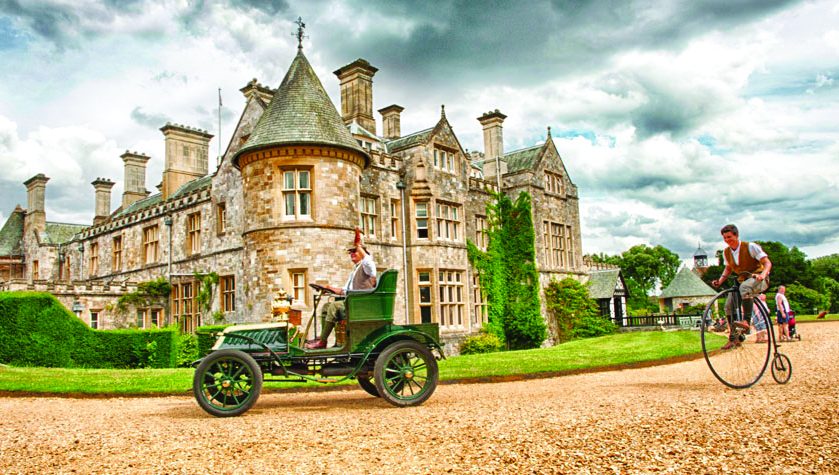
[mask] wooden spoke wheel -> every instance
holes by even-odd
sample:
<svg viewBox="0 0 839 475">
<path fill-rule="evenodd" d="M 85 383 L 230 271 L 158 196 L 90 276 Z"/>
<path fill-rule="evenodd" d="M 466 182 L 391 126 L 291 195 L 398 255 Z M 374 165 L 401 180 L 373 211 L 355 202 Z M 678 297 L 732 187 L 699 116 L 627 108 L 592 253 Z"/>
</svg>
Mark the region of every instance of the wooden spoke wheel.
<svg viewBox="0 0 839 475">
<path fill-rule="evenodd" d="M 411 406 L 420 405 L 430 397 L 436 388 L 438 380 L 438 368 L 436 360 L 427 347 L 413 340 L 402 340 L 391 344 L 380 354 L 375 363 L 374 374 L 375 384 L 381 397 L 395 406 Z"/>
<path fill-rule="evenodd" d="M 199 365 L 195 373 L 193 383 L 193 392 L 200 407 L 210 414 L 217 417 L 228 417 L 241 415 L 252 407 L 258 399 L 262 387 L 263 379 L 261 369 L 252 357 L 242 351 L 234 350 L 219 350 L 208 355 Z"/>
</svg>

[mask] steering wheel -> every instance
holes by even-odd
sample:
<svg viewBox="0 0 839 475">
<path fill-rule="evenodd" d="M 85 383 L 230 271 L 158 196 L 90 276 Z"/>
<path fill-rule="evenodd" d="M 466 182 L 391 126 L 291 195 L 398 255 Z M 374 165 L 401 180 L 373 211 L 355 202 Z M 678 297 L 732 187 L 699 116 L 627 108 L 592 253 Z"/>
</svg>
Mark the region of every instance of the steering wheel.
<svg viewBox="0 0 839 475">
<path fill-rule="evenodd" d="M 335 294 L 330 289 L 322 285 L 321 285 L 314 283 L 310 283 L 309 286 L 315 290 L 326 294 Z"/>
</svg>

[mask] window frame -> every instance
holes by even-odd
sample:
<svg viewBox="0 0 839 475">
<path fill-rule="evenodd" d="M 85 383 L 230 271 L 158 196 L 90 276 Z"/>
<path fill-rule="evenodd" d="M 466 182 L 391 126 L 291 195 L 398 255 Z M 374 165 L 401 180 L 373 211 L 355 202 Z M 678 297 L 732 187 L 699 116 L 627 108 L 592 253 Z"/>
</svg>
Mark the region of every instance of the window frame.
<svg viewBox="0 0 839 475">
<path fill-rule="evenodd" d="M 216 235 L 222 235 L 226 233 L 228 225 L 227 221 L 227 217 L 226 202 L 220 202 L 216 204 L 216 211 L 215 215 L 216 219 Z"/>
<path fill-rule="evenodd" d="M 159 259 L 159 224 L 155 224 L 143 228 L 142 248 L 143 262 L 144 265 L 156 264 Z M 153 230 L 153 240 L 151 240 L 149 235 Z M 149 257 L 151 253 L 153 256 Z"/>
<path fill-rule="evenodd" d="M 121 271 L 123 267 L 123 261 L 122 257 L 123 249 L 123 234 L 112 237 L 112 271 L 117 272 Z"/>
<path fill-rule="evenodd" d="M 447 202 L 437 201 L 435 208 L 436 214 L 434 220 L 436 224 L 436 240 L 454 242 L 461 242 L 460 226 L 462 213 L 460 212 L 462 205 Z"/>
<path fill-rule="evenodd" d="M 98 242 L 91 242 L 90 245 L 88 269 L 88 276 L 92 278 L 97 276 L 99 271 L 99 247 Z"/>
<path fill-rule="evenodd" d="M 379 217 L 379 196 L 371 195 L 361 194 L 359 201 L 359 226 L 365 236 L 375 238 L 377 235 Z"/>
<path fill-rule="evenodd" d="M 236 310 L 235 299 L 236 286 L 235 285 L 235 275 L 223 275 L 225 276 L 220 276 L 219 281 L 221 312 L 231 312 Z"/>
<path fill-rule="evenodd" d="M 431 240 L 431 234 L 429 224 L 430 219 L 431 221 L 430 210 L 431 201 L 418 201 L 414 203 L 414 225 L 416 232 L 416 239 L 421 240 Z M 424 215 L 420 216 L 420 210 L 421 206 L 425 211 Z M 425 230 L 425 236 L 420 235 L 421 230 Z M 424 221 L 425 225 L 420 227 L 420 221 Z"/>
<path fill-rule="evenodd" d="M 279 186 L 280 188 L 280 200 L 281 206 L 278 207 L 280 211 L 282 221 L 313 220 L 314 188 L 314 169 L 310 166 L 284 166 L 279 168 L 281 178 Z M 302 171 L 308 176 L 307 182 L 308 188 L 300 187 Z M 288 196 L 293 196 L 293 214 L 288 214 Z M 289 173 L 293 174 L 293 188 L 287 188 L 287 176 Z M 306 197 L 307 214 L 301 211 L 301 207 L 304 200 L 301 199 L 302 195 Z"/>
</svg>

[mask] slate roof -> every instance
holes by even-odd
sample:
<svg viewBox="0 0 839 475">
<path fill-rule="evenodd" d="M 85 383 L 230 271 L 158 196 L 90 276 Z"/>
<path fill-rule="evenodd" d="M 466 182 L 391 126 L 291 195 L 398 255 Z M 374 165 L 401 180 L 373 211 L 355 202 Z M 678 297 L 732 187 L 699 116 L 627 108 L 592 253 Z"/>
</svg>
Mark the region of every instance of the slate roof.
<svg viewBox="0 0 839 475">
<path fill-rule="evenodd" d="M 589 290 L 589 297 L 596 300 L 603 299 L 609 299 L 613 297 L 616 289 L 620 272 L 620 269 L 610 269 L 606 270 L 590 271 Z"/>
<path fill-rule="evenodd" d="M 660 298 L 690 297 L 699 296 L 712 296 L 717 293 L 703 281 L 697 274 L 687 267 L 683 267 L 676 275 L 673 280 L 661 293 Z"/>
<path fill-rule="evenodd" d="M 170 200 L 178 197 L 183 195 L 187 195 L 199 189 L 212 185 L 212 175 L 208 175 L 203 177 L 190 181 L 186 183 L 176 190 L 174 194 L 170 196 Z"/>
<path fill-rule="evenodd" d="M 134 202 L 127 207 L 121 210 L 111 218 L 114 219 L 131 214 L 158 204 L 162 201 L 162 193 L 158 193 Z"/>
<path fill-rule="evenodd" d="M 507 169 L 508 173 L 516 172 L 521 170 L 532 169 L 536 162 L 540 154 L 544 144 L 538 145 L 510 152 L 502 156 L 501 160 L 505 161 L 508 165 Z"/>
<path fill-rule="evenodd" d="M 47 222 L 45 231 L 42 235 L 42 242 L 45 244 L 63 244 L 69 242 L 78 233 L 88 228 L 90 225 Z"/>
<path fill-rule="evenodd" d="M 369 155 L 359 146 L 345 125 L 340 115 L 328 96 L 321 83 L 302 51 L 298 52 L 277 91 L 246 142 L 233 158 L 233 165 L 238 167 L 238 159 L 245 153 L 278 145 L 307 144 L 319 144 L 336 146 L 358 152 L 369 161 Z"/>
<path fill-rule="evenodd" d="M 10 215 L 0 231 L 0 256 L 17 256 L 22 255 L 21 242 L 23 237 L 24 221 L 24 211 L 18 207 Z"/>
<path fill-rule="evenodd" d="M 393 153 L 427 142 L 434 128 L 432 127 L 394 140 L 386 142 L 385 144 L 389 153 Z"/>
</svg>

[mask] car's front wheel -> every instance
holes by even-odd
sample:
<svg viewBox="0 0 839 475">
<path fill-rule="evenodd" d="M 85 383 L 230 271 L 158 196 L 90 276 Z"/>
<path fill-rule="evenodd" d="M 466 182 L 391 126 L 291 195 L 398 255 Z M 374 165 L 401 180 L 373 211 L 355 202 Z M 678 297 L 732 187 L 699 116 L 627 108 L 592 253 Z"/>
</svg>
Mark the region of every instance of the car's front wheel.
<svg viewBox="0 0 839 475">
<path fill-rule="evenodd" d="M 211 353 L 201 361 L 195 372 L 193 383 L 193 391 L 198 404 L 207 412 L 217 417 L 228 417 L 241 415 L 252 407 L 258 399 L 262 386 L 263 379 L 260 367 L 252 357 L 240 350 L 220 350 Z"/>
</svg>

